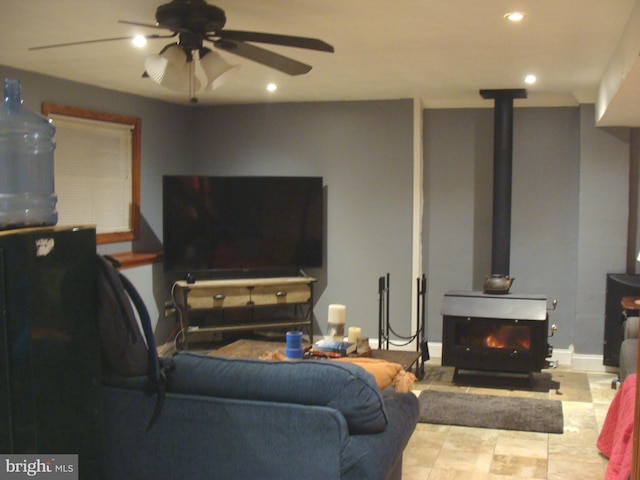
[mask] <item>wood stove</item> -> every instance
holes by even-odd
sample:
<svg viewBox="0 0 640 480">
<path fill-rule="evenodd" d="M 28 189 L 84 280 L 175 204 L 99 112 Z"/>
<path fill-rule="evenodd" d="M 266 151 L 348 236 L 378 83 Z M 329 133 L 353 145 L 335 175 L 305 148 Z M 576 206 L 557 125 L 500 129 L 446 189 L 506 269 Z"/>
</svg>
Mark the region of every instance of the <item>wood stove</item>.
<svg viewBox="0 0 640 480">
<path fill-rule="evenodd" d="M 545 359 L 552 355 L 552 348 L 547 342 L 548 320 L 546 296 L 508 293 L 512 280 L 509 276 L 511 224 L 511 201 L 513 118 L 513 101 L 517 98 L 527 98 L 526 89 L 506 89 L 502 90 L 480 90 L 482 98 L 495 100 L 494 115 L 494 162 L 491 275 L 487 276 L 484 292 L 450 291 L 445 296 L 442 309 L 443 320 L 442 365 L 455 367 L 454 382 L 457 378 L 460 370 L 500 372 L 531 375 L 550 365 Z M 492 285 L 494 280 L 498 281 L 498 285 Z"/>
<path fill-rule="evenodd" d="M 519 294 L 491 295 L 480 292 L 458 291 L 450 291 L 445 294 L 442 308 L 443 326 L 442 365 L 455 367 L 454 382 L 461 370 L 500 372 L 530 375 L 550 366 L 546 359 L 552 355 L 552 347 L 547 343 L 549 323 L 547 308 L 547 297 L 542 295 L 527 295 Z"/>
</svg>

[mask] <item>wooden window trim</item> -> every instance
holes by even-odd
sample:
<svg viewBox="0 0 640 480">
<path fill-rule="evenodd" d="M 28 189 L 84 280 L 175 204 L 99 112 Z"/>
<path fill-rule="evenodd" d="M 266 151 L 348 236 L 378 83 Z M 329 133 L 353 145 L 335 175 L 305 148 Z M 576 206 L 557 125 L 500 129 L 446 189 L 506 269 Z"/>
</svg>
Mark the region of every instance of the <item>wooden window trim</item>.
<svg viewBox="0 0 640 480">
<path fill-rule="evenodd" d="M 100 244 L 132 241 L 139 238 L 140 230 L 140 196 L 141 156 L 141 119 L 139 118 L 116 114 L 93 111 L 73 107 L 58 105 L 52 103 L 44 102 L 42 105 L 42 114 L 48 116 L 51 114 L 57 114 L 99 121 L 132 125 L 132 200 L 130 214 L 130 231 L 126 232 L 104 233 L 96 234 L 96 242 Z"/>
</svg>

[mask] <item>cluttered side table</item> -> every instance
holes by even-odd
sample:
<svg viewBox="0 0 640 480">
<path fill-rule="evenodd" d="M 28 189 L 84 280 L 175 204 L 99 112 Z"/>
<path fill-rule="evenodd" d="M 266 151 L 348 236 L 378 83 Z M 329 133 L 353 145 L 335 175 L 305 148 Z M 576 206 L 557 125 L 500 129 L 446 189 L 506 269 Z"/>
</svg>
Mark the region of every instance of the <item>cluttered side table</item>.
<svg viewBox="0 0 640 480">
<path fill-rule="evenodd" d="M 342 361 L 356 364 L 372 374 L 381 390 L 391 385 L 397 392 L 407 392 L 411 390 L 417 377 L 410 371 L 414 365 L 418 374 L 418 366 L 419 352 L 404 352 L 380 350 L 370 350 L 338 357 L 312 355 L 310 343 L 304 346 L 305 354 L 301 359 L 290 359 L 285 356 L 287 344 L 282 342 L 241 339 L 212 351 L 208 355 L 238 358 L 247 358 L 267 360 L 285 360 L 309 362 L 338 362 Z"/>
<path fill-rule="evenodd" d="M 240 339 L 225 346 L 213 350 L 208 354 L 213 355 L 241 358 L 258 358 L 265 357 L 275 352 L 280 352 L 284 357 L 286 343 L 282 342 L 263 340 Z"/>
<path fill-rule="evenodd" d="M 211 351 L 209 355 L 215 355 L 242 358 L 265 358 L 277 352 L 284 356 L 286 345 L 284 342 L 257 340 L 247 339 L 239 339 L 237 341 Z M 420 352 L 410 351 L 384 350 L 370 349 L 369 350 L 350 355 L 354 357 L 368 357 L 372 358 L 400 364 L 405 371 L 411 371 L 417 364 L 420 357 Z"/>
</svg>

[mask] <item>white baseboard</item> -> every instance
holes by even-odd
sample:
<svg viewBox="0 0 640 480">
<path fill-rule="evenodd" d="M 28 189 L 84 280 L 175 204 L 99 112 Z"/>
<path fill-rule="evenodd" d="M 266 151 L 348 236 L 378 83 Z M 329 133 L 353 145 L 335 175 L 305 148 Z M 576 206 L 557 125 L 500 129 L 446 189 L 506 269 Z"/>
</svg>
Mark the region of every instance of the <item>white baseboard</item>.
<svg viewBox="0 0 640 480">
<path fill-rule="evenodd" d="M 572 357 L 572 361 L 571 365 L 573 370 L 579 371 L 602 372 L 609 372 L 611 367 L 604 366 L 603 362 L 603 355 L 576 354 L 574 353 Z"/>
<path fill-rule="evenodd" d="M 603 365 L 603 355 L 585 354 L 579 354 L 575 353 L 572 346 L 568 349 L 562 349 L 554 348 L 553 354 L 550 361 L 555 362 L 559 365 L 570 366 L 572 370 L 578 371 L 601 372 L 609 372 L 616 371 L 617 369 Z M 428 346 L 430 358 L 442 358 L 442 346 L 441 342 L 428 342 Z M 415 342 L 408 345 L 397 346 L 393 345 L 389 348 L 400 350 L 415 351 Z M 378 339 L 370 339 L 370 346 L 373 348 L 378 348 Z"/>
</svg>

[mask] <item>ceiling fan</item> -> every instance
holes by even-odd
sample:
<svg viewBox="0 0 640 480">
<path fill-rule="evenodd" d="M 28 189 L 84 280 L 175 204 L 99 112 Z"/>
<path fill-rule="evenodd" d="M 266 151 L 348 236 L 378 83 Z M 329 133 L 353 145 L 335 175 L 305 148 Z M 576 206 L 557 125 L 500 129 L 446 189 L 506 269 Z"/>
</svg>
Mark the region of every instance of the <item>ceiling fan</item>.
<svg viewBox="0 0 640 480">
<path fill-rule="evenodd" d="M 313 38 L 257 32 L 224 29 L 226 22 L 225 12 L 221 8 L 207 4 L 205 0 L 174 0 L 158 7 L 155 16 L 157 24 L 151 24 L 120 20 L 119 23 L 151 28 L 168 30 L 173 33 L 162 35 L 156 34 L 146 35 L 145 39 L 170 38 L 177 37 L 177 42 L 166 45 L 157 56 L 148 57 L 145 61 L 145 76 L 151 77 L 154 81 L 171 89 L 177 90 L 183 87 L 185 81 L 189 81 L 190 95 L 199 88 L 194 71 L 194 52 L 196 52 L 207 77 L 207 89 L 213 89 L 219 84 L 222 76 L 233 69 L 217 54 L 205 46 L 205 42 L 209 42 L 216 48 L 258 63 L 290 75 L 300 75 L 311 71 L 311 66 L 293 59 L 251 44 L 253 42 L 328 52 L 334 52 L 334 47 L 321 40 Z M 110 38 L 66 43 L 33 47 L 28 50 L 36 50 L 129 39 L 133 37 L 116 37 Z"/>
</svg>

